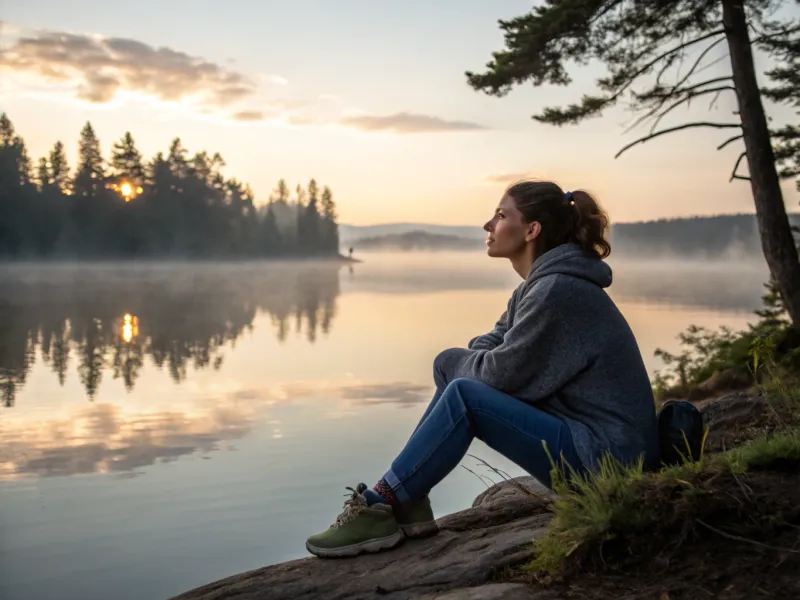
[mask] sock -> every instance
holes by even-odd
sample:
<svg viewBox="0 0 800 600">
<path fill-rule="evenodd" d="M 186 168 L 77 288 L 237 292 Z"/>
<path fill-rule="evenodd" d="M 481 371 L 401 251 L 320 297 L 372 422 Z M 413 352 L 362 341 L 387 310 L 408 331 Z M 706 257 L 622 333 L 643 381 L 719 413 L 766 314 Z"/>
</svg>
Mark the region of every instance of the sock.
<svg viewBox="0 0 800 600">
<path fill-rule="evenodd" d="M 369 505 L 371 505 L 377 502 L 382 502 L 394 507 L 398 505 L 399 503 L 395 494 L 389 485 L 382 478 L 373 488 L 372 490 L 367 490 L 363 494 Z"/>
</svg>

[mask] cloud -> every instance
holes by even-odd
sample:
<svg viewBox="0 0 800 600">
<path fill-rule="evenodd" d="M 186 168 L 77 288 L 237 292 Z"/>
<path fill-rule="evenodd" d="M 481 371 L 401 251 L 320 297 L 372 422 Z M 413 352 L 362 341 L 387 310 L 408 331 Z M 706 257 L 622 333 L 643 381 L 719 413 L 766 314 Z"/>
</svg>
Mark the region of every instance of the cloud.
<svg viewBox="0 0 800 600">
<path fill-rule="evenodd" d="M 345 126 L 369 132 L 376 132 L 385 131 L 402 134 L 442 132 L 475 131 L 487 129 L 486 127 L 477 123 L 465 121 L 452 121 L 443 119 L 439 117 L 405 112 L 399 112 L 388 115 L 353 115 L 344 117 L 338 122 Z"/>
<path fill-rule="evenodd" d="M 236 122 L 251 123 L 277 120 L 293 126 L 340 125 L 367 132 L 388 132 L 398 134 L 461 132 L 485 130 L 486 126 L 470 121 L 450 120 L 435 116 L 405 112 L 382 115 L 349 113 L 343 99 L 334 94 L 326 93 L 307 98 L 273 98 L 272 92 L 288 85 L 288 81 L 279 75 L 259 73 L 247 74 L 235 68 L 235 61 L 228 59 L 218 63 L 171 48 L 152 46 L 139 40 L 46 30 L 20 29 L 3 23 L 0 32 L 0 78 L 13 89 L 43 90 L 52 97 L 77 99 L 94 104 L 107 104 L 117 101 L 155 101 L 171 104 L 202 118 L 222 118 Z"/>
<path fill-rule="evenodd" d="M 266 118 L 266 112 L 259 110 L 243 110 L 231 114 L 231 118 L 236 121 L 246 122 L 261 121 Z"/>
<path fill-rule="evenodd" d="M 246 75 L 202 58 L 166 47 L 154 47 L 133 39 L 84 35 L 44 30 L 17 32 L 9 42 L 7 34 L 0 52 L 0 69 L 4 74 L 30 77 L 62 87 L 69 95 L 93 103 L 109 103 L 122 92 L 142 95 L 166 102 L 178 102 L 193 105 L 198 109 L 220 109 L 255 97 L 260 93 L 259 85 Z M 261 75 L 259 80 L 285 83 L 284 79 L 277 76 Z"/>
</svg>

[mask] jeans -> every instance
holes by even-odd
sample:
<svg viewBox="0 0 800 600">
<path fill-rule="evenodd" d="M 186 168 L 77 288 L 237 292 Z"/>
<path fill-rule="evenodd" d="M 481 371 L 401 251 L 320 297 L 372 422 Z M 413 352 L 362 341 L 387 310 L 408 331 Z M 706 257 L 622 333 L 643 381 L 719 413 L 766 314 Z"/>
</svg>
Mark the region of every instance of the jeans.
<svg viewBox="0 0 800 600">
<path fill-rule="evenodd" d="M 446 385 L 440 372 L 434 368 L 437 391 L 412 435 L 383 478 L 401 503 L 417 500 L 423 497 L 458 465 L 467 452 L 472 441 L 476 437 L 521 467 L 548 488 L 553 487 L 550 476 L 551 462 L 541 442 L 546 442 L 547 449 L 556 465 L 566 471 L 564 461 L 579 474 L 585 470 L 576 452 L 568 426 L 564 421 L 534 406 L 477 381 L 466 379 L 456 379 Z"/>
</svg>

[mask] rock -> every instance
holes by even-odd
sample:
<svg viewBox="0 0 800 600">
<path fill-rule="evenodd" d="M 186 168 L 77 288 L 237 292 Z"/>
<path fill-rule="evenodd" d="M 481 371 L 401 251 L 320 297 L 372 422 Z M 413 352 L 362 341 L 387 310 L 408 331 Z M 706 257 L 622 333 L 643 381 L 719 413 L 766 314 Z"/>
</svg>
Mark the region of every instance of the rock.
<svg viewBox="0 0 800 600">
<path fill-rule="evenodd" d="M 746 391 L 733 393 L 708 401 L 697 403 L 698 408 L 703 415 L 705 426 L 709 428 L 706 450 L 710 452 L 716 452 L 731 448 L 752 436 L 754 431 L 762 431 L 768 424 L 771 413 L 768 401 L 765 395 L 759 392 Z"/>
<path fill-rule="evenodd" d="M 472 505 L 474 507 L 480 506 L 495 502 L 501 502 L 507 499 L 530 494 L 546 501 L 550 501 L 555 498 L 555 494 L 533 477 L 528 476 L 514 478 L 512 481 L 504 481 L 494 485 L 477 496 Z M 520 489 L 520 486 L 526 489 L 526 492 Z"/>
<path fill-rule="evenodd" d="M 427 595 L 423 596 L 420 600 L 535 600 L 538 595 L 536 589 L 529 585 L 508 583 L 496 583 L 470 588 L 464 588 L 450 591 L 439 594 Z"/>
<path fill-rule="evenodd" d="M 360 600 L 385 599 L 397 600 L 420 597 L 452 590 L 465 594 L 481 593 L 469 587 L 485 584 L 505 569 L 527 562 L 532 558 L 532 540 L 544 535 L 546 526 L 551 518 L 543 499 L 522 494 L 496 491 L 492 500 L 491 489 L 483 494 L 484 500 L 480 505 L 439 519 L 440 534 L 423 540 L 408 540 L 398 548 L 386 552 L 345 559 L 320 559 L 312 557 L 266 567 L 221 580 L 178 596 L 175 600 L 257 600 L 339 599 Z M 454 595 L 445 598 L 492 598 L 501 596 Z M 500 588 L 490 585 L 485 593 L 495 593 Z M 526 598 L 518 595 L 505 598 Z"/>
</svg>

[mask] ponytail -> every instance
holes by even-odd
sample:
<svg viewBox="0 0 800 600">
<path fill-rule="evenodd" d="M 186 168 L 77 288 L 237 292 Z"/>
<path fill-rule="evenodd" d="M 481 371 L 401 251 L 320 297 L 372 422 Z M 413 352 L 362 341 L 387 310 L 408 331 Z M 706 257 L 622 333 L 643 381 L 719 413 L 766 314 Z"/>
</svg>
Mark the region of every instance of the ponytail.
<svg viewBox="0 0 800 600">
<path fill-rule="evenodd" d="M 570 241 L 580 245 L 584 251 L 603 259 L 609 256 L 611 249 L 610 245 L 606 238 L 609 222 L 608 217 L 594 197 L 584 190 L 580 190 L 569 193 L 574 203 L 573 209 L 575 213 L 575 222 Z"/>
</svg>

